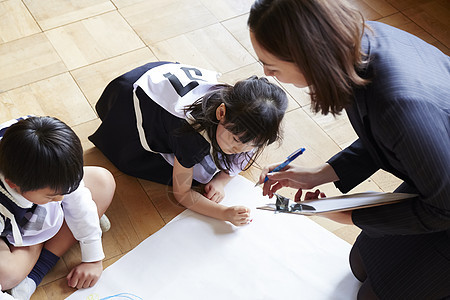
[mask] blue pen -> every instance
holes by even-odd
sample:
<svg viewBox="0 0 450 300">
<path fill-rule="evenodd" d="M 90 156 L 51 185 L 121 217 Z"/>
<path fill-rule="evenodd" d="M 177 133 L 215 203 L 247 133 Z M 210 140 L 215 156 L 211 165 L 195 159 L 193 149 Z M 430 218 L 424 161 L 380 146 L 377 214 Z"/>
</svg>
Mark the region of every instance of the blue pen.
<svg viewBox="0 0 450 300">
<path fill-rule="evenodd" d="M 277 172 L 281 170 L 303 153 L 305 150 L 305 148 L 300 148 L 298 149 L 288 156 L 286 160 L 271 171 L 268 173 Z M 267 181 L 269 178 L 266 176 L 263 182 L 263 183 Z M 256 182 L 255 187 L 259 185 L 261 183 L 257 183 Z"/>
</svg>

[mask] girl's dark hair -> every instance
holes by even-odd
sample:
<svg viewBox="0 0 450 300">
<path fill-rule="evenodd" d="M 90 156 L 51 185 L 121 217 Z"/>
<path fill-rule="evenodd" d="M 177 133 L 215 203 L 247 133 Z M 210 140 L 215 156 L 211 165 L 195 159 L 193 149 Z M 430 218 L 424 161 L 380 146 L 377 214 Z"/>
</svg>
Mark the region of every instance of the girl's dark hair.
<svg viewBox="0 0 450 300">
<path fill-rule="evenodd" d="M 30 117 L 14 124 L 7 129 L 0 143 L 0 172 L 8 179 L 18 186 L 21 192 L 32 191 L 44 188 L 50 188 L 59 194 L 67 194 L 77 189 L 83 176 L 83 150 L 79 139 L 72 129 L 58 119 L 51 117 Z"/>
<path fill-rule="evenodd" d="M 271 83 L 265 78 L 259 78 L 255 75 L 245 80 L 239 81 L 233 86 L 222 84 L 216 85 L 206 94 L 191 105 L 185 108 L 185 112 L 190 112 L 194 119 L 191 123 L 189 127 L 197 132 L 205 130 L 212 143 L 212 156 L 217 167 L 221 170 L 227 172 L 230 168 L 233 160 L 238 160 L 240 155 L 250 156 L 248 166 L 241 166 L 242 169 L 248 169 L 267 144 L 268 145 L 281 138 L 280 125 L 287 107 L 287 97 L 284 91 L 276 85 Z M 234 135 L 236 135 L 242 143 L 253 143 L 256 149 L 255 153 L 243 153 L 235 155 L 227 155 L 220 148 L 217 142 L 216 135 L 217 127 L 219 123 L 216 116 L 216 110 L 223 102 L 226 109 L 224 127 Z"/>
<path fill-rule="evenodd" d="M 256 0 L 251 9 L 248 21 L 249 28 L 259 45 L 278 59 L 296 64 L 305 77 L 310 89 L 313 112 L 338 114 L 352 102 L 352 88 L 365 85 L 368 81 L 358 76 L 357 71 L 364 67 L 363 55 L 360 49 L 362 35 L 366 26 L 360 12 L 354 9 L 342 0 Z"/>
</svg>

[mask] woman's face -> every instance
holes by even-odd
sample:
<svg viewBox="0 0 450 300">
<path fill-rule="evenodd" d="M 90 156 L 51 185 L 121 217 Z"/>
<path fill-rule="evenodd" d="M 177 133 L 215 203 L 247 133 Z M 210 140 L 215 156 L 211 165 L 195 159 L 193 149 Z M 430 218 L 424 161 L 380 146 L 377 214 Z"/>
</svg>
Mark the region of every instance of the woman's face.
<svg viewBox="0 0 450 300">
<path fill-rule="evenodd" d="M 284 83 L 291 83 L 297 87 L 302 88 L 307 87 L 308 85 L 304 76 L 298 68 L 296 64 L 289 62 L 284 61 L 279 59 L 261 47 L 255 38 L 252 32 L 250 30 L 250 37 L 253 48 L 258 57 L 259 60 L 263 65 L 264 72 L 266 76 L 271 76 L 275 77 L 280 81 Z"/>
</svg>

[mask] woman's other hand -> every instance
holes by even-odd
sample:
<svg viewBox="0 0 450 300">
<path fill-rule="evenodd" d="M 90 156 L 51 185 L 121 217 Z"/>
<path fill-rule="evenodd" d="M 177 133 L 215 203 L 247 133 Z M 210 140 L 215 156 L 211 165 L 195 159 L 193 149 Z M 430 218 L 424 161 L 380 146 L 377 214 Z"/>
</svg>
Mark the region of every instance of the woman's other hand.
<svg viewBox="0 0 450 300">
<path fill-rule="evenodd" d="M 312 168 L 308 168 L 300 166 L 289 165 L 279 172 L 269 173 L 272 170 L 276 168 L 279 164 L 274 164 L 266 167 L 263 169 L 258 182 L 263 182 L 266 175 L 269 179 L 263 184 L 263 195 L 267 195 L 271 198 L 275 192 L 284 187 L 289 187 L 298 189 L 298 190 L 295 196 L 295 201 L 301 201 L 302 189 L 311 189 L 318 185 L 339 180 L 339 179 L 333 169 L 329 164 L 325 163 L 325 164 Z"/>
</svg>

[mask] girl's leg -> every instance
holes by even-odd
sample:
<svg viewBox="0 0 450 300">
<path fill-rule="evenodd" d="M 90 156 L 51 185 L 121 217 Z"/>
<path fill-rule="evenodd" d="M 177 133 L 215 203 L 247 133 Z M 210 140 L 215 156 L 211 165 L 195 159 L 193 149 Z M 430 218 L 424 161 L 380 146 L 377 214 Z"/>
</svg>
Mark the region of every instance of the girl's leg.
<svg viewBox="0 0 450 300">
<path fill-rule="evenodd" d="M 2 239 L 0 239 L 0 284 L 3 290 L 11 289 L 23 280 L 29 273 L 35 264 L 40 254 L 43 244 L 41 244 L 25 247 L 16 247 L 9 245 Z"/>
</svg>

